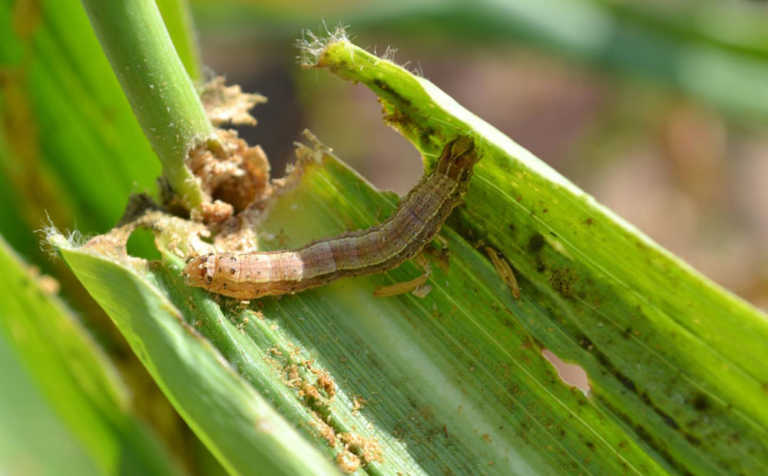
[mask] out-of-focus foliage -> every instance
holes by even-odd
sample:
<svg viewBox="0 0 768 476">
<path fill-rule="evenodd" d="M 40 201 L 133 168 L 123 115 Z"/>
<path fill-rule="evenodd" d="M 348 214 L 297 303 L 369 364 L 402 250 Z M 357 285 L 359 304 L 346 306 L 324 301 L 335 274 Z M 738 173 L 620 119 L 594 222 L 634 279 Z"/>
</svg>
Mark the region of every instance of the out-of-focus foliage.
<svg viewBox="0 0 768 476">
<path fill-rule="evenodd" d="M 768 49 L 764 25 L 768 15 L 760 5 L 743 2 L 730 2 L 725 5 L 715 2 L 638 2 L 618 0 L 460 1 L 338 2 L 331 7 L 321 2 L 304 2 L 288 7 L 271 2 L 244 1 L 228 2 L 197 0 L 193 2 L 202 30 L 224 35 L 263 38 L 269 35 L 295 36 L 308 26 L 316 25 L 320 19 L 331 25 L 338 23 L 354 26 L 355 30 L 416 39 L 425 43 L 438 42 L 456 47 L 469 44 L 488 46 L 530 45 L 567 58 L 624 74 L 653 79 L 663 86 L 675 88 L 720 107 L 738 117 L 768 118 L 768 84 L 763 80 L 768 74 Z"/>
<path fill-rule="evenodd" d="M 86 234 L 106 231 L 114 225 L 122 213 L 128 194 L 142 191 L 155 193 L 155 182 L 160 172 L 158 161 L 141 131 L 106 59 L 78 0 L 4 1 L 0 2 L 0 168 L 0 193 L 4 194 L 0 231 L 13 246 L 35 262 L 48 267 L 49 260 L 36 253 L 37 245 L 32 232 L 46 224 L 46 214 L 60 226 L 77 229 Z M 170 18 L 184 18 L 178 11 L 187 7 L 185 2 L 167 0 L 160 3 Z M 175 28 L 171 30 L 179 44 L 193 44 L 181 22 L 174 22 Z M 196 68 L 196 49 L 191 46 L 184 49 L 182 59 L 190 67 Z"/>
<path fill-rule="evenodd" d="M 156 440 L 132 414 L 129 394 L 106 357 L 63 304 L 50 294 L 55 291 L 55 281 L 26 267 L 0 237 L 0 287 L 5 293 L 0 302 L 0 348 L 5 383 L 0 413 L 3 437 L 0 444 L 0 470 L 12 474 L 34 474 L 38 471 L 49 474 L 132 474 L 175 474 L 175 468 Z M 10 407 L 16 402 L 20 403 L 18 410 Z M 26 422 L 22 416 L 34 412 Z"/>
<path fill-rule="evenodd" d="M 0 470 L 8 474 L 21 474 L 58 475 L 64 473 L 69 474 L 94 475 L 99 474 L 95 466 L 75 437 L 52 410 L 34 382 L 27 373 L 27 369 L 4 338 L 0 342 L 0 370 L 5 381 L 14 383 L 4 386 L 2 398 L 0 398 L 0 428 L 4 428 L 0 435 Z"/>
</svg>

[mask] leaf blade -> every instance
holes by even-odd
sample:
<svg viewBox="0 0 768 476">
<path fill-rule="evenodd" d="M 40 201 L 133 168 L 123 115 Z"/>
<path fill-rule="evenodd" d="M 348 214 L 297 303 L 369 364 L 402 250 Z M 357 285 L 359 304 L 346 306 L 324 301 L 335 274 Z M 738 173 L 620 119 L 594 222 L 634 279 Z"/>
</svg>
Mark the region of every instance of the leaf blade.
<svg viewBox="0 0 768 476">
<path fill-rule="evenodd" d="M 270 474 L 320 474 L 332 472 L 332 468 L 268 407 L 265 401 L 234 376 L 219 354 L 189 326 L 185 324 L 179 310 L 150 283 L 131 269 L 85 251 L 72 248 L 59 240 L 60 251 L 77 276 L 112 318 L 142 362 L 174 406 L 213 453 L 228 470 L 244 474 L 257 474 L 258 470 Z M 263 464 L 258 468 L 253 467 L 254 457 Z M 300 452 L 304 458 L 294 458 L 292 452 Z"/>
<path fill-rule="evenodd" d="M 435 156 L 437 144 L 459 133 L 474 132 L 484 155 L 478 166 L 465 203 L 453 223 L 466 238 L 486 241 L 501 250 L 519 272 L 549 301 L 548 323 L 562 329 L 569 341 L 568 345 L 537 325 L 527 325 L 534 336 L 552 350 L 583 365 L 593 381 L 593 392 L 606 411 L 617 411 L 606 402 L 617 400 L 624 409 L 635 408 L 642 417 L 625 415 L 618 419 L 636 430 L 635 439 L 651 445 L 664 463 L 682 472 L 687 465 L 705 473 L 742 467 L 757 471 L 767 464 L 763 442 L 768 427 L 765 410 L 754 406 L 764 398 L 764 383 L 768 370 L 764 357 L 768 326 L 762 313 L 707 280 L 600 205 L 524 149 L 463 108 L 429 82 L 357 48 L 343 39 L 333 41 L 317 57 L 317 62 L 344 78 L 365 83 L 383 100 L 385 118 L 419 147 L 428 160 Z M 736 442 L 732 435 L 749 435 Z"/>
<path fill-rule="evenodd" d="M 176 474 L 178 470 L 155 438 L 130 411 L 129 395 L 118 375 L 105 356 L 61 302 L 46 293 L 35 277 L 0 237 L 0 284 L 10 292 L 0 303 L 0 331 L 4 340 L 18 357 L 40 390 L 45 402 L 55 410 L 64 427 L 77 437 L 85 452 L 99 471 L 106 474 L 116 473 L 121 469 L 130 468 L 139 472 Z"/>
</svg>

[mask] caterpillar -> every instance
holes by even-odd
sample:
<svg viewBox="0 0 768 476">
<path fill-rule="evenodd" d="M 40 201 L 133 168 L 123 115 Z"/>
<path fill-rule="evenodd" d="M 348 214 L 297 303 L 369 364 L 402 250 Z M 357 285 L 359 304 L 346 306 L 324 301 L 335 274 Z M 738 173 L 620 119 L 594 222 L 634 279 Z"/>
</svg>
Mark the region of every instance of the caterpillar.
<svg viewBox="0 0 768 476">
<path fill-rule="evenodd" d="M 405 196 L 392 216 L 380 224 L 367 229 L 348 232 L 336 237 L 317 241 L 295 250 L 268 251 L 251 251 L 212 253 L 190 258 L 183 271 L 189 285 L 203 288 L 211 292 L 240 299 L 254 299 L 270 295 L 292 294 L 323 285 L 340 278 L 380 273 L 394 268 L 417 255 L 435 236 L 452 211 L 461 201 L 467 189 L 478 155 L 472 138 L 460 135 L 445 146 L 432 172 L 424 175 L 418 184 Z"/>
</svg>

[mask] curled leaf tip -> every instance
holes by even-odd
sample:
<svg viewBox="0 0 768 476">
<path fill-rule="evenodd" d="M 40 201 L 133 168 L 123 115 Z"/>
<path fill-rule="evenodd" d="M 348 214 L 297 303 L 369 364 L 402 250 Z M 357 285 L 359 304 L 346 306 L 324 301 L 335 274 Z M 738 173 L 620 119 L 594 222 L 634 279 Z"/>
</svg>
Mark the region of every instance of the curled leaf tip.
<svg viewBox="0 0 768 476">
<path fill-rule="evenodd" d="M 53 258 L 58 258 L 58 249 L 69 249 L 81 247 L 85 240 L 84 236 L 77 230 L 67 232 L 66 234 L 60 231 L 49 219 L 49 224 L 37 231 L 41 238 L 40 242 L 41 250 Z"/>
<path fill-rule="evenodd" d="M 333 30 L 329 29 L 327 25 L 323 22 L 323 33 L 317 34 L 308 29 L 303 30 L 301 38 L 296 42 L 300 52 L 298 58 L 299 63 L 302 67 L 309 68 L 320 66 L 322 56 L 329 45 L 342 41 L 350 41 L 346 31 L 346 26 L 339 24 Z"/>
</svg>

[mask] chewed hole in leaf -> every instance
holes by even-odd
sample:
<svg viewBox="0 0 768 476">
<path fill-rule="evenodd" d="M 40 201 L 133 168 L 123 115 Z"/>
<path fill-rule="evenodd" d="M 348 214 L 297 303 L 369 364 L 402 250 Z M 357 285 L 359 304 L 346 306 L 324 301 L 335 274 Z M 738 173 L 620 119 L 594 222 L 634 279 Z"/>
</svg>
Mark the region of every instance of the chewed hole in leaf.
<svg viewBox="0 0 768 476">
<path fill-rule="evenodd" d="M 158 260 L 162 257 L 155 245 L 153 232 L 150 230 L 142 228 L 136 228 L 131 234 L 126 243 L 127 255 L 148 260 Z"/>
<path fill-rule="evenodd" d="M 589 393 L 590 389 L 588 378 L 585 370 L 580 366 L 576 364 L 566 363 L 548 349 L 542 349 L 542 356 L 550 362 L 556 369 L 561 380 L 566 384 L 572 387 L 576 387 L 586 395 Z"/>
</svg>

